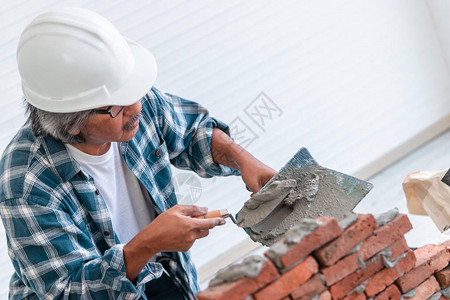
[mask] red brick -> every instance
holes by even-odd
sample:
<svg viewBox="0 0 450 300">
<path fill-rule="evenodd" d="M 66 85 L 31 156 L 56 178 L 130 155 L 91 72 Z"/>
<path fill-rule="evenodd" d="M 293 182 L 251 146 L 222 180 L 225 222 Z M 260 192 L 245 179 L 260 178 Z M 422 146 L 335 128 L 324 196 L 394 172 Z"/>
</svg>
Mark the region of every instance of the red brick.
<svg viewBox="0 0 450 300">
<path fill-rule="evenodd" d="M 374 297 L 373 300 L 400 300 L 402 295 L 400 291 L 396 285 L 394 284 L 388 287 L 383 291 Z"/>
<path fill-rule="evenodd" d="M 324 275 L 324 279 L 327 286 L 330 286 L 340 280 L 362 267 L 358 263 L 357 253 L 352 254 L 345 257 L 339 261 L 335 265 L 325 268 L 321 269 L 321 273 Z"/>
<path fill-rule="evenodd" d="M 415 250 L 414 253 L 416 257 L 416 264 L 414 268 L 395 281 L 399 287 L 402 292 L 405 293 L 417 286 L 426 279 L 430 277 L 434 272 L 441 270 L 447 266 L 450 255 L 450 250 L 444 246 L 438 245 L 426 245 L 422 247 Z"/>
<path fill-rule="evenodd" d="M 367 299 L 364 293 L 358 294 L 360 293 L 354 292 L 344 298 L 343 300 L 363 300 Z"/>
<path fill-rule="evenodd" d="M 363 242 L 359 251 L 359 254 L 362 259 L 365 260 L 371 257 L 398 239 L 402 237 L 407 232 L 413 228 L 407 216 L 403 214 L 399 214 L 394 220 L 386 224 L 386 225 L 375 230 L 374 234 L 368 238 Z"/>
<path fill-rule="evenodd" d="M 382 259 L 380 255 L 377 255 L 372 258 L 366 262 L 366 268 L 360 269 L 349 275 L 335 284 L 328 288 L 334 300 L 343 298 L 350 292 L 368 278 L 380 270 L 384 267 Z"/>
<path fill-rule="evenodd" d="M 279 279 L 265 287 L 253 295 L 256 300 L 266 300 L 280 299 L 287 296 L 295 289 L 307 281 L 310 277 L 318 272 L 318 265 L 313 257 L 309 256 L 302 262 L 296 266 L 292 269 L 281 275 Z"/>
<path fill-rule="evenodd" d="M 450 258 L 450 251 L 445 247 L 441 245 L 437 245 L 429 244 L 431 245 L 426 245 L 417 249 L 414 251 L 416 256 L 417 260 L 416 266 L 419 266 L 429 262 L 431 258 L 436 257 L 434 256 L 439 256 L 443 258 L 443 262 L 445 262 L 445 257 L 447 260 L 447 264 L 443 265 L 445 266 L 439 269 L 439 270 L 443 269 L 448 266 L 448 261 Z"/>
<path fill-rule="evenodd" d="M 245 299 L 249 295 L 253 293 L 267 284 L 276 279 L 279 275 L 277 269 L 271 261 L 267 261 L 263 266 L 258 276 L 255 278 L 246 277 L 241 279 L 234 282 L 225 283 L 217 286 L 211 287 L 202 292 L 196 295 L 199 300 L 205 300 L 214 299 L 220 300 Z"/>
<path fill-rule="evenodd" d="M 377 272 L 381 270 L 384 266 L 381 254 L 379 254 L 364 262 L 366 263 L 365 267 L 357 270 L 330 287 L 329 289 L 334 299 L 340 299 L 342 298 L 368 278 Z M 392 260 L 396 258 L 403 253 L 409 250 L 409 249 L 403 236 L 387 247 L 392 252 L 388 259 Z"/>
<path fill-rule="evenodd" d="M 337 219 L 330 217 L 320 217 L 315 219 L 323 223 L 310 234 L 301 239 L 301 240 L 298 244 L 294 245 L 288 250 L 286 254 L 280 257 L 280 261 L 283 268 L 287 268 L 297 263 L 303 259 L 308 255 L 325 244 L 339 236 L 342 232 L 342 230 L 338 223 Z"/>
<path fill-rule="evenodd" d="M 449 266 L 443 270 L 436 273 L 435 275 L 442 289 L 444 289 L 450 286 L 450 266 Z"/>
<path fill-rule="evenodd" d="M 391 269 L 386 268 L 377 273 L 373 276 L 368 279 L 365 288 L 365 293 L 367 297 L 371 297 L 379 293 L 384 290 L 387 286 L 391 285 L 397 279 L 405 273 L 409 271 L 414 267 L 416 262 L 416 258 L 413 251 L 409 251 L 404 258 L 398 260 Z"/>
<path fill-rule="evenodd" d="M 412 297 L 404 297 L 404 299 L 419 300 L 427 299 L 432 295 L 437 292 L 441 290 L 438 283 L 434 276 L 432 276 L 425 281 L 415 288 L 415 295 Z"/>
<path fill-rule="evenodd" d="M 401 238 L 397 240 L 389 246 L 389 250 L 391 251 L 391 257 L 390 255 L 389 259 L 394 259 L 401 255 L 402 254 L 410 250 L 409 246 L 408 246 L 406 241 L 404 237 L 402 236 Z"/>
<path fill-rule="evenodd" d="M 317 295 L 318 295 L 325 290 L 325 287 L 321 278 L 320 275 L 317 274 L 311 278 L 305 283 L 303 284 L 299 287 L 292 291 L 291 295 L 292 299 L 297 300 L 307 300 L 312 298 Z"/>
<path fill-rule="evenodd" d="M 330 292 L 326 290 L 327 291 L 325 291 L 321 294 L 320 295 L 318 299 L 316 300 L 332 300 L 332 298 Z"/>
<path fill-rule="evenodd" d="M 346 255 L 350 250 L 356 246 L 362 241 L 371 235 L 377 227 L 375 219 L 372 215 L 363 215 L 361 214 L 356 222 L 350 226 L 344 231 L 342 235 L 327 245 L 320 249 L 315 252 L 315 255 L 320 264 L 324 266 L 330 266 L 334 265 L 337 261 Z"/>
</svg>

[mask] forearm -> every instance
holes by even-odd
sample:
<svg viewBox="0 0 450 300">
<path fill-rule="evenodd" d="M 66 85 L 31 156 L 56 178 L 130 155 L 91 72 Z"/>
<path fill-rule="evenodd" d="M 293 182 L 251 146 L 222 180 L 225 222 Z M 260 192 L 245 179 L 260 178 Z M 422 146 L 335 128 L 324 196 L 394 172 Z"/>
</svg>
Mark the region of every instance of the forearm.
<svg viewBox="0 0 450 300">
<path fill-rule="evenodd" d="M 211 151 L 213 158 L 216 163 L 224 165 L 232 168 L 237 170 L 241 170 L 242 166 L 249 161 L 256 160 L 256 158 L 239 145 L 232 140 L 226 133 L 221 130 L 217 128 L 213 128 L 213 131 L 211 143 Z"/>
<path fill-rule="evenodd" d="M 224 165 L 240 171 L 241 176 L 248 189 L 255 193 L 258 191 L 275 175 L 276 171 L 264 164 L 236 143 L 224 132 L 217 128 L 213 128 L 213 133 L 211 143 L 211 151 L 213 159 L 216 163 Z"/>
<path fill-rule="evenodd" d="M 153 244 L 145 242 L 141 236 L 141 234 L 138 234 L 129 242 L 124 246 L 123 251 L 126 269 L 126 277 L 132 282 L 139 274 L 151 258 L 159 252 L 158 250 L 150 248 L 146 245 Z"/>
</svg>

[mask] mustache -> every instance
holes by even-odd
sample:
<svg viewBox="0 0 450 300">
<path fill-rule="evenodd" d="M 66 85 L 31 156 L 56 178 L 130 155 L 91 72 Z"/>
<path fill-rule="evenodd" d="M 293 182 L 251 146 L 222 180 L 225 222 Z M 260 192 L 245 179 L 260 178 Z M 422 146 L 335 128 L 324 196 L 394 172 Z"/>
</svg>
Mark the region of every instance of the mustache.
<svg viewBox="0 0 450 300">
<path fill-rule="evenodd" d="M 129 121 L 124 125 L 123 130 L 129 130 L 133 128 L 136 121 L 142 116 L 142 112 L 139 112 L 139 113 L 132 116 L 131 117 Z"/>
</svg>

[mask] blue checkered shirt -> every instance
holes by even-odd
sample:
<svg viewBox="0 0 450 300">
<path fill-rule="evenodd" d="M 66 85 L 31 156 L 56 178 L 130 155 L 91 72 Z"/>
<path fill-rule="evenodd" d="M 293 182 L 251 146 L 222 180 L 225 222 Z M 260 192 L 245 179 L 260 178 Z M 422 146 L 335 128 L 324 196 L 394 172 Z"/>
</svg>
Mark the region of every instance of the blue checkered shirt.
<svg viewBox="0 0 450 300">
<path fill-rule="evenodd" d="M 10 299 L 34 298 L 51 299 L 137 299 L 144 298 L 145 283 L 162 275 L 162 264 L 149 262 L 133 283 L 127 279 L 123 253 L 123 247 L 113 229 L 111 219 L 106 204 L 96 188 L 94 178 L 81 169 L 80 165 L 70 157 L 62 143 L 50 137 L 34 137 L 29 125 L 25 125 L 19 131 L 4 152 L 0 165 L 0 212 L 7 236 L 8 252 L 15 270 L 10 282 Z M 133 139 L 120 145 L 121 154 L 129 167 L 150 194 L 156 211 L 160 213 L 177 204 L 172 179 L 170 163 L 179 168 L 193 170 L 202 177 L 225 175 L 238 175 L 239 171 L 214 163 L 210 147 L 213 126 L 229 132 L 227 125 L 210 117 L 206 109 L 194 102 L 152 88 L 146 96 L 141 99 L 143 115 L 140 120 L 139 129 Z M 176 279 L 176 284 L 182 289 L 190 293 L 189 299 L 198 291 L 197 275 L 189 253 L 169 252 L 157 256 L 167 262 L 165 269 Z"/>
</svg>

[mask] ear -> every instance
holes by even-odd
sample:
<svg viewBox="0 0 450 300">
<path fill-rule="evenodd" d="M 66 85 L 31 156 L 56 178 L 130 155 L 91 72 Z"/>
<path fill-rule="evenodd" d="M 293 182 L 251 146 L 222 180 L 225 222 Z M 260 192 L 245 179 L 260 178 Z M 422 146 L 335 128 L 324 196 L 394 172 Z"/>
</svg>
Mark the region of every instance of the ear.
<svg viewBox="0 0 450 300">
<path fill-rule="evenodd" d="M 71 127 L 68 128 L 67 132 L 72 135 L 78 135 L 80 133 L 80 129 L 76 128 L 75 128 L 71 126 Z"/>
</svg>

